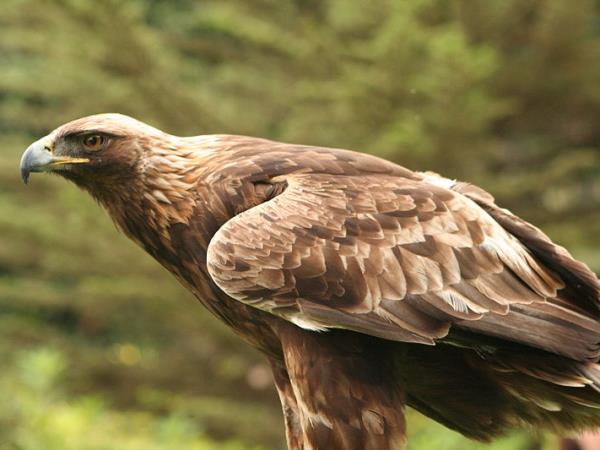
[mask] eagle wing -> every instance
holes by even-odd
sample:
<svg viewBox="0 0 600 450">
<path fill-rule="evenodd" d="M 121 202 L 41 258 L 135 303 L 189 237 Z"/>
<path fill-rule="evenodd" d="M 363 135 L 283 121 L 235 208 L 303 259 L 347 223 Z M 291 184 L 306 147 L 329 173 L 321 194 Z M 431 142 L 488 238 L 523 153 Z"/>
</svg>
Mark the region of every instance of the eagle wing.
<svg viewBox="0 0 600 450">
<path fill-rule="evenodd" d="M 208 248 L 207 263 L 210 276 L 226 294 L 240 301 L 282 317 L 302 327 L 316 330 L 342 328 L 391 340 L 427 344 L 445 338 L 453 327 L 524 344 L 576 359 L 597 359 L 599 354 L 600 326 L 595 316 L 566 294 L 575 292 L 566 285 L 573 281 L 535 256 L 515 234 L 509 232 L 493 217 L 492 202 L 482 191 L 454 190 L 426 176 L 419 180 L 379 174 L 351 175 L 306 173 L 289 175 L 272 181 L 286 186 L 281 194 L 232 218 L 213 237 Z"/>
</svg>

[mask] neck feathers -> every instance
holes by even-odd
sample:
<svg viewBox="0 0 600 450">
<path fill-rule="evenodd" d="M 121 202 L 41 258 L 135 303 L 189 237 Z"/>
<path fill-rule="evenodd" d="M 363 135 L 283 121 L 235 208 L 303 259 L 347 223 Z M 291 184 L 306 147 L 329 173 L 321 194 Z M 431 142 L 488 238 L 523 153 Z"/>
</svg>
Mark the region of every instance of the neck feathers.
<svg viewBox="0 0 600 450">
<path fill-rule="evenodd" d="M 168 245 L 169 238 L 168 229 L 176 224 L 188 224 L 193 215 L 199 200 L 198 191 L 201 180 L 208 169 L 208 160 L 214 149 L 207 145 L 213 143 L 215 139 L 191 138 L 183 138 L 167 135 L 153 137 L 146 142 L 139 142 L 140 157 L 136 175 L 121 185 L 90 192 L 105 208 L 118 227 L 129 237 L 148 249 L 148 240 L 154 241 L 153 246 L 158 246 L 157 238 L 164 242 L 160 245 Z"/>
</svg>

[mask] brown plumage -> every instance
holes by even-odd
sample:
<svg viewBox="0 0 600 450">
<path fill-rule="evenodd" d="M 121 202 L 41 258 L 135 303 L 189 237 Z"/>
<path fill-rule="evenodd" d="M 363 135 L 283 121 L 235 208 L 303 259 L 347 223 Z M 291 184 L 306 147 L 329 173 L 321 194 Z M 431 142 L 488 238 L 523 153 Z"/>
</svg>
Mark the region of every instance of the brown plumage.
<svg viewBox="0 0 600 450">
<path fill-rule="evenodd" d="M 512 426 L 528 425 L 568 431 L 600 425 L 600 332 L 599 312 L 600 282 L 594 274 L 538 229 L 496 205 L 492 196 L 477 187 L 428 173 L 417 173 L 373 156 L 344 150 L 285 144 L 251 137 L 216 135 L 180 139 L 125 116 L 107 113 L 70 122 L 33 144 L 23 156 L 21 171 L 26 180 L 30 171 L 54 171 L 91 193 L 107 210 L 119 227 L 171 272 L 209 309 L 269 358 L 282 404 L 289 446 L 293 449 L 385 450 L 401 448 L 405 440 L 403 406 L 407 404 L 451 428 L 475 439 L 488 440 Z"/>
</svg>

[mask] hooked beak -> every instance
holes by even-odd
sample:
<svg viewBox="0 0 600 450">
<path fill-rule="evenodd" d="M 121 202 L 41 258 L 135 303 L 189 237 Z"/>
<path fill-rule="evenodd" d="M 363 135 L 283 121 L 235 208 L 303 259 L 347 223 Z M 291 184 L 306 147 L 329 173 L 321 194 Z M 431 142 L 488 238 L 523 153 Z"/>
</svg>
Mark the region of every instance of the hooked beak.
<svg viewBox="0 0 600 450">
<path fill-rule="evenodd" d="M 20 166 L 21 178 L 26 185 L 31 172 L 55 171 L 57 167 L 69 164 L 75 164 L 88 163 L 90 159 L 84 158 L 77 158 L 66 156 L 57 156 L 53 154 L 47 138 L 43 138 L 30 145 L 24 153 L 21 159 Z"/>
</svg>

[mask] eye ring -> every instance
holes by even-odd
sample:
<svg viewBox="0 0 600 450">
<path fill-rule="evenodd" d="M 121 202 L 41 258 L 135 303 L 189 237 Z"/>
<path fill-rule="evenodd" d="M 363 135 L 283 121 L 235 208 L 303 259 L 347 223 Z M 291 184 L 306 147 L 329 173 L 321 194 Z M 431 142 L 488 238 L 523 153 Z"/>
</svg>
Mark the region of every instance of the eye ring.
<svg viewBox="0 0 600 450">
<path fill-rule="evenodd" d="M 88 150 L 92 151 L 96 151 L 100 149 L 104 146 L 106 140 L 105 136 L 98 134 L 91 134 L 83 137 L 83 146 Z"/>
</svg>

